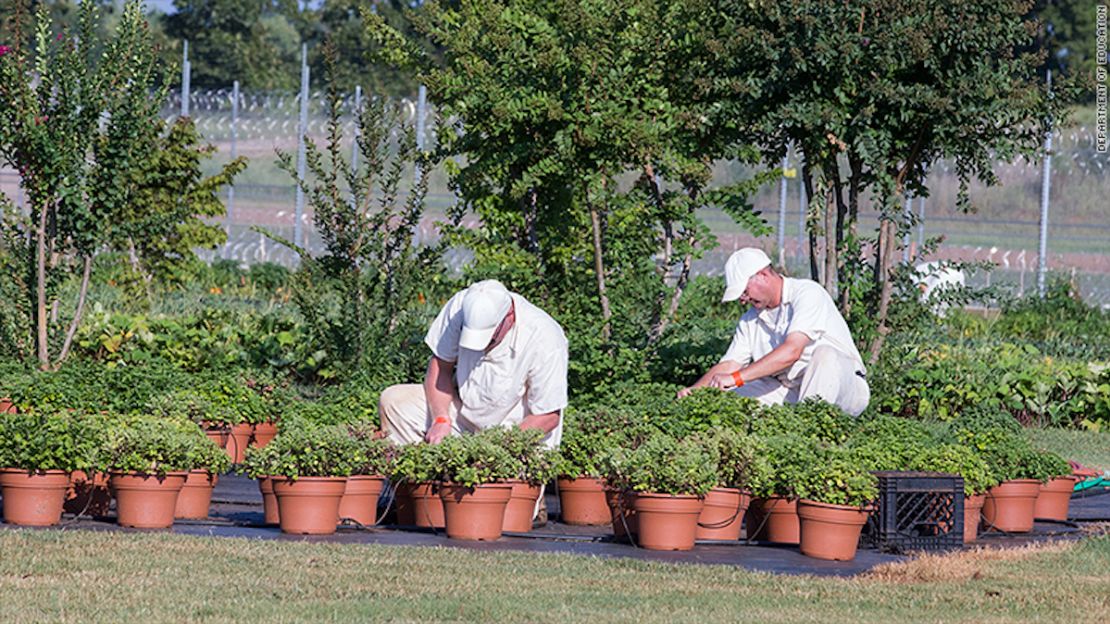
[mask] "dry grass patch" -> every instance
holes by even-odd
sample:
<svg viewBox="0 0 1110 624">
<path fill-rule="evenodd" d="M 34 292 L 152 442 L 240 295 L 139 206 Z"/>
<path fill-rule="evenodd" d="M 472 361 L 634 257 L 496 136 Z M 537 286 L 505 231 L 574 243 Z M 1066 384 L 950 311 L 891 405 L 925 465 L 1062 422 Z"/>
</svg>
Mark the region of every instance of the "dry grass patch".
<svg viewBox="0 0 1110 624">
<path fill-rule="evenodd" d="M 991 567 L 1001 562 L 1010 563 L 1024 561 L 1036 556 L 1069 552 L 1077 545 L 1075 541 L 1054 541 L 1041 544 L 1033 544 L 1016 548 L 981 547 L 975 549 L 949 553 L 924 553 L 909 561 L 881 564 L 859 578 L 863 581 L 875 581 L 889 583 L 918 583 L 955 582 L 983 578 Z"/>
</svg>

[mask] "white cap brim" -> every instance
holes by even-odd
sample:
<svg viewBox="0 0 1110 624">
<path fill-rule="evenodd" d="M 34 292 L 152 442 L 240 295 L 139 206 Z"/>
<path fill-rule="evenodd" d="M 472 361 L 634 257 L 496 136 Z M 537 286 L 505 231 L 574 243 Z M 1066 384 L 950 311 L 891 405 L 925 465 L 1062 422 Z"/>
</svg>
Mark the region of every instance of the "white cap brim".
<svg viewBox="0 0 1110 624">
<path fill-rule="evenodd" d="M 739 299 L 743 294 L 746 288 L 748 280 L 744 280 L 742 283 L 736 284 L 726 287 L 721 300 L 723 302 L 730 302 Z"/>
<path fill-rule="evenodd" d="M 475 351 L 484 351 L 489 345 L 498 326 L 496 324 L 494 327 L 486 329 L 472 329 L 463 327 L 459 341 L 459 346 L 462 348 Z"/>
</svg>

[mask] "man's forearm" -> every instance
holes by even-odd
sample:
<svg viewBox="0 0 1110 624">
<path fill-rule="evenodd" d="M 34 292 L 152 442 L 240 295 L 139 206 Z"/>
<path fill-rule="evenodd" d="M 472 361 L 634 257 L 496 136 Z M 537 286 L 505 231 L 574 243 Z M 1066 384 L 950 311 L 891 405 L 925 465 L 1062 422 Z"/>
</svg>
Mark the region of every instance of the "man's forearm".
<svg viewBox="0 0 1110 624">
<path fill-rule="evenodd" d="M 541 430 L 545 433 L 550 433 L 558 426 L 561 419 L 560 412 L 557 411 L 544 414 L 535 414 L 527 415 L 521 422 L 519 426 L 522 430 L 533 429 L 537 429 Z"/>
<path fill-rule="evenodd" d="M 760 359 L 739 370 L 742 378 L 746 382 L 777 374 L 788 369 L 799 359 L 801 352 L 794 345 L 782 344 Z"/>
<path fill-rule="evenodd" d="M 441 417 L 447 418 L 455 396 L 455 392 L 452 378 L 453 364 L 438 359 L 433 357 L 429 363 L 428 371 L 425 377 L 424 385 L 428 408 L 433 419 Z"/>
</svg>

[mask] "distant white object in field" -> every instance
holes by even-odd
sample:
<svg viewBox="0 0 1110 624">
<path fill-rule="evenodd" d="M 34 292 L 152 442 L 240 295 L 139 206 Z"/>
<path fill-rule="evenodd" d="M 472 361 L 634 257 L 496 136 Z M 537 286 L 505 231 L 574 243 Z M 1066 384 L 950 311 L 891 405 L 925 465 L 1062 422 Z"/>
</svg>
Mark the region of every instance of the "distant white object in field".
<svg viewBox="0 0 1110 624">
<path fill-rule="evenodd" d="M 921 292 L 921 301 L 928 304 L 934 295 L 938 296 L 946 291 L 966 287 L 966 277 L 963 271 L 955 267 L 945 266 L 940 262 L 934 262 L 918 264 L 915 268 L 917 274 L 915 279 Z M 942 301 L 936 301 L 932 303 L 932 311 L 943 318 L 950 304 Z"/>
</svg>

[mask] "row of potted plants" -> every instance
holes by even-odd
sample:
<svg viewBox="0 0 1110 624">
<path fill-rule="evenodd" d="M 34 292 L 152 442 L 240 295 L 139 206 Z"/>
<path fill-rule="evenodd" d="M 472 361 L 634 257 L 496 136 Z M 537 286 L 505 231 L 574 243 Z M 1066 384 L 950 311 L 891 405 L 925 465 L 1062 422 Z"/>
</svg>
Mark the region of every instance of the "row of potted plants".
<svg viewBox="0 0 1110 624">
<path fill-rule="evenodd" d="M 59 523 L 67 497 L 85 502 L 85 510 L 99 495 L 89 490 L 107 487 L 116 499 L 118 522 L 124 526 L 148 528 L 170 527 L 176 517 L 206 517 L 212 490 L 220 473 L 227 471 L 229 458 L 190 421 L 147 416 L 125 416 L 71 412 L 9 413 L 0 415 L 0 476 L 5 522 L 42 527 Z"/>
</svg>

